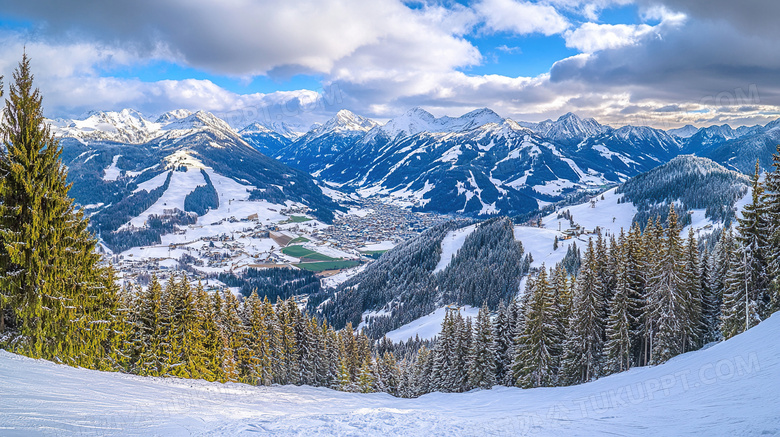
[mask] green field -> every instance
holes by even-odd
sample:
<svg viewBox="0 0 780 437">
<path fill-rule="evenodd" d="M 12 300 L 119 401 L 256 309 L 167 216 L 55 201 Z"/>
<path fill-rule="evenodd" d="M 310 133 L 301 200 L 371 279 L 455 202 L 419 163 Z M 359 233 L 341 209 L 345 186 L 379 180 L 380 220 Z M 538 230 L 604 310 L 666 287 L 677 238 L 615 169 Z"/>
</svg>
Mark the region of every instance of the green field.
<svg viewBox="0 0 780 437">
<path fill-rule="evenodd" d="M 301 216 L 291 215 L 288 220 L 287 220 L 282 223 L 299 223 L 308 221 L 312 220 L 311 218 L 303 216 Z"/>
<path fill-rule="evenodd" d="M 283 248 L 281 253 L 298 258 L 305 258 L 306 260 L 319 261 L 337 261 L 337 259 L 319 253 L 305 248 L 299 245 L 295 245 Z"/>
<path fill-rule="evenodd" d="M 333 270 L 344 269 L 357 266 L 361 262 L 353 260 L 339 260 L 341 261 L 321 262 L 307 263 L 303 263 L 297 264 L 298 267 L 304 269 L 315 272 L 319 272 L 327 270 Z"/>
<path fill-rule="evenodd" d="M 309 242 L 310 241 L 308 238 L 304 237 L 296 237 L 296 238 L 292 240 L 287 244 L 292 244 Z"/>
</svg>

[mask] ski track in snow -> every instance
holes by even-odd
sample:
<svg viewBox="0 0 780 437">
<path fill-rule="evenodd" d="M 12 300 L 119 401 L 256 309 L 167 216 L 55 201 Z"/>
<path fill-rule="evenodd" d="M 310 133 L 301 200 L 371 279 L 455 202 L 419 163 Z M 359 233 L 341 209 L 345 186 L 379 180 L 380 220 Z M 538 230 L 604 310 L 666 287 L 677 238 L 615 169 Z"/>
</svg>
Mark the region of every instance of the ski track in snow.
<svg viewBox="0 0 780 437">
<path fill-rule="evenodd" d="M 349 394 L 321 388 L 287 386 L 259 387 L 231 383 L 225 384 L 167 378 L 150 378 L 73 368 L 0 351 L 0 433 L 4 436 L 50 435 L 107 436 L 271 435 L 292 436 L 328 435 L 337 436 L 518 436 L 561 436 L 628 435 L 664 436 L 703 435 L 711 436 L 776 435 L 780 430 L 777 394 L 780 390 L 780 315 L 775 315 L 747 332 L 709 348 L 679 356 L 662 365 L 635 369 L 578 386 L 554 388 L 524 389 L 499 387 L 458 394 L 431 393 L 416 399 L 399 399 L 386 394 Z"/>
<path fill-rule="evenodd" d="M 438 263 L 433 272 L 434 273 L 445 270 L 457 252 L 463 245 L 467 237 L 476 229 L 476 225 L 471 225 L 463 228 L 448 232 L 443 239 L 441 243 L 442 252 Z"/>
</svg>

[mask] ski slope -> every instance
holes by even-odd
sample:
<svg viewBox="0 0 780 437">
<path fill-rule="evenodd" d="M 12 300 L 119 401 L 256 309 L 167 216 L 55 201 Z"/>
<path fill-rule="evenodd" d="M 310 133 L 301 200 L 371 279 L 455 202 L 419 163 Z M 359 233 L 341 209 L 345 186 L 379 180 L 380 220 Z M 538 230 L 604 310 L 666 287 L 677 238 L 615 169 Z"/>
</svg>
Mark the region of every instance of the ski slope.
<svg viewBox="0 0 780 437">
<path fill-rule="evenodd" d="M 431 393 L 416 399 L 398 399 L 386 394 L 349 394 L 322 388 L 285 386 L 259 387 L 188 380 L 148 378 L 72 368 L 0 352 L 0 436 L 52 435 L 104 436 L 108 435 L 137 436 L 240 435 L 427 436 L 581 436 L 608 435 L 683 436 L 687 435 L 730 436 L 777 435 L 780 431 L 780 341 L 780 315 L 776 315 L 756 327 L 732 339 L 703 350 L 679 356 L 664 365 L 636 369 L 575 387 L 530 389 L 502 388 L 458 394 Z"/>
<path fill-rule="evenodd" d="M 397 343 L 402 341 L 406 341 L 417 336 L 422 340 L 434 339 L 441 331 L 441 326 L 446 314 L 446 307 L 440 307 L 432 313 L 419 318 L 400 327 L 386 334 L 386 337 Z M 460 309 L 460 313 L 464 318 L 469 317 L 475 320 L 480 309 L 466 305 Z"/>
<path fill-rule="evenodd" d="M 471 225 L 448 232 L 442 240 L 441 245 L 441 250 L 442 248 L 440 259 L 435 268 L 433 273 L 439 272 L 445 270 L 452 260 L 458 251 L 463 245 L 467 237 L 476 229 L 477 225 Z"/>
</svg>

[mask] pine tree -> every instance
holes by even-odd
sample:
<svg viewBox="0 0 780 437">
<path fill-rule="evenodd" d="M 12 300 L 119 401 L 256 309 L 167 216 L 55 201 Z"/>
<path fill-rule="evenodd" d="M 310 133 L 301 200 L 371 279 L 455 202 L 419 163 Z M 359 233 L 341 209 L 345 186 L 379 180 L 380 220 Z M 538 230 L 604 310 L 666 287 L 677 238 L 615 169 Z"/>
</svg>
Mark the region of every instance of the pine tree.
<svg viewBox="0 0 780 437">
<path fill-rule="evenodd" d="M 457 333 L 455 319 L 452 313 L 448 310 L 443 321 L 440 334 L 432 355 L 432 372 L 431 376 L 432 390 L 447 392 L 453 392 L 454 388 L 451 383 L 454 351 L 457 344 Z"/>
<path fill-rule="evenodd" d="M 589 381 L 599 376 L 601 372 L 604 325 L 603 315 L 605 311 L 603 307 L 603 295 L 602 284 L 597 275 L 597 265 L 593 243 L 590 239 L 584 262 L 576 282 L 572 305 L 572 310 L 565 342 L 561 372 L 561 379 L 568 384 L 575 384 Z"/>
<path fill-rule="evenodd" d="M 622 249 L 625 263 L 625 270 L 629 299 L 637 304 L 631 310 L 629 321 L 633 323 L 630 328 L 631 342 L 632 349 L 631 354 L 633 363 L 640 365 L 646 364 L 643 353 L 645 344 L 646 310 L 646 264 L 647 255 L 643 244 L 641 231 L 638 224 L 634 224 L 626 237 L 625 245 Z"/>
<path fill-rule="evenodd" d="M 237 354 L 243 341 L 243 324 L 238 314 L 238 302 L 236 297 L 230 290 L 226 289 L 222 293 L 221 299 L 215 299 L 214 304 L 215 313 L 218 314 L 217 320 L 222 341 L 221 372 L 223 382 L 238 382 L 240 378 L 240 358 Z"/>
<path fill-rule="evenodd" d="M 751 202 L 745 206 L 742 212 L 742 217 L 737 217 L 737 240 L 743 248 L 743 259 L 745 279 L 750 294 L 749 299 L 754 302 L 757 307 L 759 320 L 765 318 L 769 310 L 770 301 L 768 268 L 767 255 L 766 251 L 768 246 L 767 236 L 768 232 L 767 213 L 764 202 L 764 192 L 763 185 L 760 180 L 760 170 L 759 163 L 757 160 L 752 183 L 752 195 Z"/>
<path fill-rule="evenodd" d="M 555 292 L 548 282 L 546 270 L 543 264 L 534 283 L 533 291 L 526 309 L 525 328 L 517 342 L 522 345 L 515 360 L 514 368 L 517 385 L 525 388 L 551 386 L 555 385 L 558 366 L 556 361 L 561 349 L 561 334 L 559 330 L 557 308 L 555 304 Z"/>
<path fill-rule="evenodd" d="M 766 236 L 768 237 L 766 250 L 767 258 L 767 267 L 769 278 L 769 292 L 770 306 L 769 313 L 780 310 L 780 145 L 778 145 L 776 153 L 772 155 L 773 163 L 773 170 L 767 174 L 765 182 L 764 200 L 766 217 L 764 223 L 765 227 L 764 231 Z"/>
<path fill-rule="evenodd" d="M 683 295 L 685 299 L 683 302 L 684 307 L 683 330 L 683 352 L 694 350 L 699 348 L 702 344 L 703 335 L 702 326 L 702 301 L 703 297 L 702 278 L 702 272 L 697 240 L 695 239 L 692 227 L 689 230 L 688 238 L 684 247 L 682 275 L 682 286 L 684 290 Z"/>
<path fill-rule="evenodd" d="M 702 312 L 700 329 L 702 334 L 702 343 L 703 345 L 720 339 L 720 314 L 721 298 L 713 287 L 712 275 L 713 269 L 713 261 L 714 257 L 710 252 L 705 250 L 701 259 L 701 266 L 702 278 L 701 283 L 702 287 L 701 312 Z"/>
<path fill-rule="evenodd" d="M 613 296 L 610 302 L 609 314 L 606 331 L 608 340 L 605 345 L 605 353 L 606 357 L 605 370 L 610 373 L 628 370 L 632 364 L 632 350 L 634 346 L 632 342 L 636 339 L 635 332 L 638 326 L 636 315 L 641 303 L 632 292 L 629 259 L 629 245 L 621 228 L 618 246 L 614 249 L 616 261 L 616 282 Z"/>
<path fill-rule="evenodd" d="M 281 328 L 278 321 L 279 320 L 268 297 L 266 295 L 263 300 L 263 318 L 265 322 L 265 331 L 268 338 L 269 361 L 270 365 L 262 368 L 262 372 L 261 379 L 264 385 L 269 385 L 275 382 L 279 382 L 283 379 L 284 367 L 283 353 L 281 341 Z"/>
<path fill-rule="evenodd" d="M 196 291 L 196 315 L 197 319 L 200 323 L 200 330 L 203 335 L 201 342 L 200 356 L 198 358 L 201 368 L 199 369 L 200 377 L 208 381 L 221 380 L 221 335 L 212 305 L 212 300 L 199 281 Z"/>
<path fill-rule="evenodd" d="M 277 322 L 279 326 L 279 344 L 281 355 L 280 355 L 282 364 L 280 378 L 278 382 L 281 384 L 299 384 L 300 378 L 300 362 L 298 346 L 294 326 L 296 316 L 297 306 L 293 305 L 288 305 L 281 300 L 277 302 L 276 309 Z"/>
<path fill-rule="evenodd" d="M 359 372 L 357 384 L 357 388 L 360 393 L 369 393 L 373 391 L 374 377 L 372 369 L 372 364 L 370 359 L 365 359 L 359 369 Z"/>
<path fill-rule="evenodd" d="M 270 357 L 271 353 L 269 345 L 269 337 L 266 331 L 266 322 L 264 318 L 263 303 L 254 290 L 251 295 L 245 300 L 243 308 L 244 310 L 245 330 L 246 334 L 244 346 L 246 349 L 246 357 L 244 373 L 246 382 L 250 384 L 265 384 L 270 383 L 268 379 L 263 376 L 268 374 L 266 368 L 270 368 Z"/>
<path fill-rule="evenodd" d="M 721 328 L 724 339 L 728 339 L 754 326 L 760 322 L 759 305 L 751 296 L 749 289 L 749 277 L 746 273 L 747 257 L 745 249 L 738 245 L 736 250 L 732 251 L 726 278 L 721 313 L 722 324 Z"/>
<path fill-rule="evenodd" d="M 688 324 L 686 307 L 690 298 L 684 285 L 684 280 L 682 268 L 682 250 L 676 213 L 672 203 L 667 220 L 666 236 L 662 241 L 660 251 L 657 260 L 651 267 L 652 275 L 648 282 L 647 304 L 650 333 L 650 362 L 654 364 L 662 363 L 684 351 L 685 340 L 686 336 L 685 328 Z"/>
<path fill-rule="evenodd" d="M 0 314 L 4 314 L 3 308 L 10 308 L 10 325 L 14 332 L 10 345 L 15 351 L 36 358 L 58 359 L 74 365 L 93 366 L 107 354 L 104 348 L 113 315 L 99 308 L 106 300 L 104 294 L 117 292 L 109 277 L 107 269 L 99 266 L 100 259 L 95 250 L 96 241 L 87 229 L 88 222 L 81 211 L 76 211 L 72 199 L 68 197 L 67 172 L 61 160 L 61 147 L 50 131 L 43 114 L 41 93 L 34 87 L 29 58 L 25 54 L 14 74 L 0 128 L 5 151 L 0 156 L 0 246 L 4 247 L 0 252 Z M 6 329 L 6 317 L 0 315 L 0 328 Z M 108 296 L 109 302 L 116 296 Z"/>
<path fill-rule="evenodd" d="M 562 336 L 567 332 L 569 320 L 571 314 L 572 300 L 572 292 L 567 272 L 560 262 L 556 267 L 551 278 L 551 286 L 555 296 L 555 303 L 556 309 L 558 330 Z"/>
<path fill-rule="evenodd" d="M 502 300 L 496 312 L 496 318 L 495 316 L 493 335 L 496 354 L 495 359 L 496 371 L 495 378 L 497 383 L 502 384 L 507 373 L 511 373 L 511 352 L 513 340 L 512 333 L 512 328 L 509 323 L 508 309 Z"/>
<path fill-rule="evenodd" d="M 488 389 L 492 388 L 496 383 L 496 352 L 491 320 L 489 311 L 487 305 L 483 304 L 478 314 L 473 340 L 471 344 L 469 374 L 469 380 L 470 386 L 477 388 Z"/>
<path fill-rule="evenodd" d="M 131 368 L 134 373 L 146 376 L 160 376 L 164 373 L 163 352 L 163 346 L 162 319 L 163 315 L 162 288 L 156 276 L 153 277 L 145 292 L 141 294 L 137 302 L 134 319 L 133 352 L 134 362 Z"/>
</svg>

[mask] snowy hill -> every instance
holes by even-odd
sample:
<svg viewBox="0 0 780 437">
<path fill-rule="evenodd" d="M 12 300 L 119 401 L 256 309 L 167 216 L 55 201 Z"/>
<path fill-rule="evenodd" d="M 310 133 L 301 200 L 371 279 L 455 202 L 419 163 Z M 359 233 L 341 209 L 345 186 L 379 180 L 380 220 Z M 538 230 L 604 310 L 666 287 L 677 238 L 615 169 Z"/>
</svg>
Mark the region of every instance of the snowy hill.
<svg viewBox="0 0 780 437">
<path fill-rule="evenodd" d="M 549 206 L 534 226 L 516 223 L 505 233 L 500 226 L 490 231 L 494 239 L 489 245 L 483 232 L 492 225 L 467 225 L 451 223 L 449 227 L 431 231 L 387 253 L 384 257 L 333 290 L 325 291 L 323 296 L 314 298 L 311 310 L 318 310 L 338 327 L 352 321 L 353 326 L 367 327 L 369 335 L 377 337 L 387 333 L 397 340 L 406 335 L 436 335 L 446 305 L 454 303 L 479 307 L 485 299 L 493 305 L 499 301 L 491 293 L 492 284 L 478 286 L 475 291 L 463 292 L 476 274 L 492 259 L 491 269 L 495 271 L 506 268 L 505 278 L 509 279 L 515 292 L 499 296 L 506 301 L 523 292 L 525 283 L 521 280 L 528 268 L 510 269 L 511 264 L 524 263 L 526 254 L 531 256 L 527 268 L 552 267 L 563 260 L 572 244 L 582 250 L 599 232 L 606 237 L 617 236 L 621 230 L 628 232 L 635 222 L 644 225 L 649 217 L 659 216 L 665 222 L 671 202 L 676 204 L 683 238 L 691 228 L 700 236 L 708 234 L 735 216 L 735 210 L 741 209 L 748 197 L 749 179 L 706 158 L 684 155 L 627 181 L 619 186 L 587 197 L 581 203 Z M 518 242 L 523 246 L 520 255 L 510 252 L 511 256 L 504 255 L 509 240 Z"/>
<path fill-rule="evenodd" d="M 63 148 L 63 160 L 69 171 L 68 176 L 73 185 L 70 193 L 90 217 L 91 229 L 116 256 L 114 263 L 134 263 L 135 274 L 122 266 L 123 273 L 135 275 L 155 268 L 177 268 L 181 259 L 188 259 L 184 264 L 196 265 L 205 273 L 214 273 L 252 264 L 286 264 L 300 259 L 272 252 L 282 246 L 267 233 L 270 229 L 284 227 L 294 214 L 310 228 L 333 220 L 334 211 L 341 209 L 316 185 L 310 174 L 289 167 L 257 151 L 222 120 L 207 112 L 176 111 L 165 114 L 152 123 L 131 110 L 118 113 L 90 115 L 87 119 L 61 123 L 53 128 Z M 231 237 L 230 250 L 217 240 Z M 283 242 L 296 238 L 298 233 L 278 238 Z M 255 126 L 254 132 L 275 135 Z M 243 255 L 231 260 L 227 253 Z"/>
<path fill-rule="evenodd" d="M 780 315 L 776 315 L 746 332 L 706 349 L 681 355 L 660 366 L 639 368 L 573 387 L 525 389 L 500 387 L 457 394 L 432 393 L 416 399 L 399 399 L 386 394 L 350 394 L 322 388 L 286 386 L 260 387 L 189 380 L 149 378 L 73 368 L 0 351 L 0 434 L 11 436 L 37 434 L 99 436 L 112 435 L 363 435 L 405 436 L 410 435 L 528 435 L 551 436 L 638 435 L 677 436 L 690 435 L 747 436 L 776 434 L 780 428 L 776 395 L 780 390 Z"/>
</svg>

